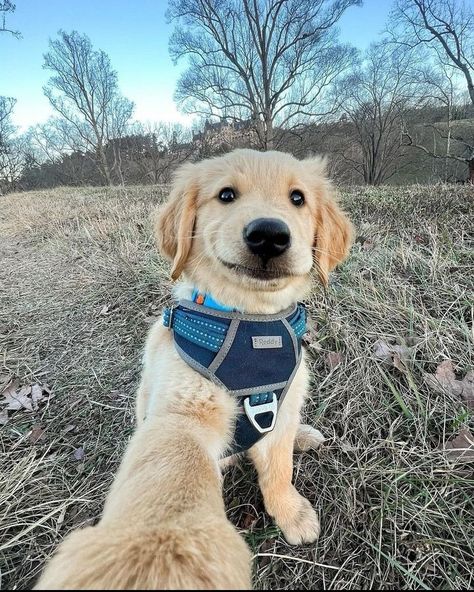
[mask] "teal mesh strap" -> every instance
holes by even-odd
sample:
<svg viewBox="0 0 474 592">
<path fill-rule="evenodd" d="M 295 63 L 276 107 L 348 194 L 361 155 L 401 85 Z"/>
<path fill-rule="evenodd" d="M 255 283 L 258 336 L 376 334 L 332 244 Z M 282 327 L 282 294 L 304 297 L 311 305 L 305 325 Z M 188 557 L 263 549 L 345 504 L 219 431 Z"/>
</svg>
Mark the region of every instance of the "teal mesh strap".
<svg viewBox="0 0 474 592">
<path fill-rule="evenodd" d="M 224 342 L 228 326 L 225 324 L 203 318 L 188 311 L 184 311 L 177 309 L 170 309 L 166 308 L 164 312 L 163 319 L 164 325 L 171 328 L 178 334 L 195 344 L 214 352 L 218 352 Z"/>
<path fill-rule="evenodd" d="M 163 322 L 166 327 L 170 327 L 178 334 L 196 344 L 206 348 L 211 351 L 218 352 L 223 343 L 228 329 L 228 325 L 217 321 L 206 319 L 190 311 L 185 311 L 175 308 L 165 308 L 163 316 Z M 301 338 L 306 331 L 306 310 L 302 305 L 298 305 L 296 314 L 288 321 L 293 330 L 297 338 Z"/>
<path fill-rule="evenodd" d="M 293 318 L 289 322 L 298 339 L 302 337 L 306 331 L 306 310 L 303 305 L 298 305 L 297 311 Z"/>
</svg>

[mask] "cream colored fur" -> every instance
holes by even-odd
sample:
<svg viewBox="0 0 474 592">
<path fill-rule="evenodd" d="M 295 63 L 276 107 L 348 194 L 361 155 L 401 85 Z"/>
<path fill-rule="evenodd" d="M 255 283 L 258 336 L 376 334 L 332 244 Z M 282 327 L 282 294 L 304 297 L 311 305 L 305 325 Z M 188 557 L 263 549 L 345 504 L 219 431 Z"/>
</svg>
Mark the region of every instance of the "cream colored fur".
<svg viewBox="0 0 474 592">
<path fill-rule="evenodd" d="M 327 283 L 329 272 L 346 257 L 352 238 L 352 225 L 336 203 L 333 190 L 325 175 L 323 161 L 317 157 L 301 161 L 281 152 L 262 153 L 250 150 L 238 150 L 221 157 L 183 166 L 177 173 L 169 200 L 158 210 L 155 221 L 157 239 L 160 250 L 172 263 L 172 276 L 180 280 L 174 289 L 177 298 L 190 298 L 193 287 L 210 294 L 222 303 L 248 313 L 277 313 L 308 294 L 311 274 L 314 269 L 323 283 Z M 308 388 L 308 374 L 304 359 L 279 410 L 275 429 L 253 446 L 248 453 L 256 467 L 266 509 L 280 527 L 289 543 L 296 544 L 315 541 L 319 534 L 319 520 L 310 503 L 298 493 L 292 483 L 292 455 L 295 446 L 304 449 L 318 446 L 324 438 L 311 426 L 300 426 L 300 413 Z M 222 403 L 233 399 L 229 394 L 201 376 L 181 359 L 175 350 L 170 332 L 159 321 L 152 327 L 146 344 L 142 379 L 137 398 L 137 418 L 139 422 L 151 411 L 159 413 L 155 405 L 169 405 L 185 391 L 191 394 L 194 406 L 211 398 Z M 291 248 L 275 262 L 278 278 L 257 279 L 228 267 L 224 262 L 250 267 L 252 261 L 242 237 L 245 225 L 259 216 L 283 219 L 291 230 Z M 237 196 L 235 202 L 224 204 L 218 200 L 219 190 L 232 186 Z M 289 201 L 290 192 L 296 189 L 302 191 L 306 199 L 305 205 L 298 209 Z M 166 400 L 161 399 L 154 393 L 164 393 Z"/>
<path fill-rule="evenodd" d="M 183 382 L 181 391 L 174 389 L 170 396 L 160 396 L 155 411 L 150 410 L 146 419 L 137 429 L 128 447 L 118 473 L 107 498 L 102 518 L 97 526 L 84 528 L 69 535 L 61 544 L 56 554 L 48 564 L 35 589 L 41 590 L 64 589 L 249 589 L 251 585 L 251 555 L 245 543 L 226 517 L 221 490 L 221 477 L 217 460 L 228 444 L 235 415 L 235 403 L 227 398 L 218 397 L 208 388 L 206 396 L 196 400 L 193 393 Z"/>
</svg>

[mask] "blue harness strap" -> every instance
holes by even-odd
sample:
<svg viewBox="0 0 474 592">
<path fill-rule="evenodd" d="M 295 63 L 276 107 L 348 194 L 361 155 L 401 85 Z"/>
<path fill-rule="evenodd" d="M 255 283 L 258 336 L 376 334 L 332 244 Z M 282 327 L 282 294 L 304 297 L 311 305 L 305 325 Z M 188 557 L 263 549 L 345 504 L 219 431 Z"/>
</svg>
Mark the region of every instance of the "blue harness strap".
<svg viewBox="0 0 474 592">
<path fill-rule="evenodd" d="M 176 307 L 164 309 L 163 324 L 173 331 L 175 346 L 180 356 L 192 367 L 207 378 L 238 397 L 242 411 L 238 416 L 232 452 L 239 452 L 249 448 L 274 427 L 278 409 L 290 385 L 301 359 L 301 339 L 306 330 L 306 310 L 300 303 L 277 315 L 247 315 L 219 305 L 213 299 L 196 296 L 196 291 L 192 301 L 180 301 Z"/>
</svg>

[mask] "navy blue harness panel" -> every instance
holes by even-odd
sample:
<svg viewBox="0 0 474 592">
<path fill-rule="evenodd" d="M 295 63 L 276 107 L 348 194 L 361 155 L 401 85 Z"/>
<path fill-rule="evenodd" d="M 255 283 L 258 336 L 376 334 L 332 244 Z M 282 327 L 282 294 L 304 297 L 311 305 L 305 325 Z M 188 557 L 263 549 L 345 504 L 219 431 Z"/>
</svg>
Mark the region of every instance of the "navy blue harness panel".
<svg viewBox="0 0 474 592">
<path fill-rule="evenodd" d="M 233 448 L 233 452 L 243 451 L 255 444 L 274 423 L 277 409 L 285 396 L 301 359 L 301 339 L 306 327 L 306 310 L 299 304 L 277 315 L 248 315 L 241 313 L 220 311 L 189 301 L 180 301 L 176 307 L 164 311 L 164 324 L 172 329 L 176 348 L 179 354 L 188 364 L 207 378 L 235 395 L 247 410 L 238 415 Z M 260 409 L 267 409 L 273 400 L 275 410 L 260 413 Z"/>
<path fill-rule="evenodd" d="M 259 389 L 255 392 L 261 392 L 261 386 L 287 382 L 296 364 L 299 353 L 295 348 L 292 338 L 286 326 L 280 321 L 255 322 L 249 321 L 240 321 L 238 330 L 231 347 L 224 360 L 215 371 L 217 378 L 223 382 L 230 391 L 245 389 Z M 267 337 L 280 336 L 282 343 L 281 347 L 271 348 L 254 349 L 252 343 L 252 337 Z"/>
</svg>

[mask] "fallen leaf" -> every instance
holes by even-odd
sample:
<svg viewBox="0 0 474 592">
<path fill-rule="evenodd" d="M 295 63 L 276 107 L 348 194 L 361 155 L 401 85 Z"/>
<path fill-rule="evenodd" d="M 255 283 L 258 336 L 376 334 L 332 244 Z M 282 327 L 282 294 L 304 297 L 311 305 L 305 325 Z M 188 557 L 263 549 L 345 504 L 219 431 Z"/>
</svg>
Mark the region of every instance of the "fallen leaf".
<svg viewBox="0 0 474 592">
<path fill-rule="evenodd" d="M 457 380 L 454 371 L 452 360 L 445 360 L 437 366 L 435 374 L 424 373 L 424 378 L 427 384 L 437 392 L 448 392 L 463 399 L 469 408 L 474 408 L 474 371 L 472 370 L 466 373 L 465 377 L 461 380 Z"/>
<path fill-rule="evenodd" d="M 262 543 L 258 552 L 266 554 L 259 558 L 259 566 L 265 566 L 270 564 L 272 559 L 270 555 L 271 555 L 271 551 L 274 551 L 275 545 L 275 538 L 267 539 Z"/>
<path fill-rule="evenodd" d="M 404 363 L 410 359 L 410 348 L 403 345 L 390 344 L 380 338 L 373 345 L 373 349 L 375 357 L 387 364 L 393 366 L 402 371 L 406 370 Z"/>
<path fill-rule="evenodd" d="M 37 383 L 36 383 L 31 386 L 31 395 L 32 405 L 34 410 L 38 410 L 39 404 L 45 397 L 43 393 L 43 387 Z"/>
<path fill-rule="evenodd" d="M 99 314 L 102 316 L 105 316 L 109 314 L 109 305 L 104 305 L 101 310 Z"/>
<path fill-rule="evenodd" d="M 467 372 L 462 382 L 464 383 L 464 387 L 463 391 L 461 395 L 463 399 L 466 403 L 467 407 L 474 410 L 474 371 L 472 370 Z"/>
<path fill-rule="evenodd" d="M 0 400 L 0 406 L 6 410 L 15 411 L 22 409 L 33 412 L 38 410 L 40 403 L 44 402 L 51 397 L 51 391 L 47 385 L 36 383 L 32 385 L 26 385 L 20 386 L 19 378 L 11 379 L 3 391 L 3 399 Z"/>
<path fill-rule="evenodd" d="M 319 352 L 322 348 L 319 342 L 318 335 L 315 325 L 312 323 L 308 323 L 307 331 L 302 338 L 302 344 L 306 347 L 312 349 Z"/>
<path fill-rule="evenodd" d="M 459 435 L 445 443 L 445 449 L 448 453 L 450 457 L 461 458 L 464 460 L 474 460 L 474 436 L 467 427 L 460 430 Z"/>
<path fill-rule="evenodd" d="M 335 369 L 336 367 L 342 363 L 342 355 L 338 352 L 330 352 L 326 354 L 326 362 L 328 366 L 331 371 Z"/>
<path fill-rule="evenodd" d="M 404 362 L 398 353 L 394 353 L 393 356 L 393 363 L 394 367 L 395 367 L 402 372 L 406 370 L 406 367 Z"/>
<path fill-rule="evenodd" d="M 259 551 L 260 552 L 268 552 L 272 550 L 274 548 L 275 544 L 275 539 L 273 538 L 269 538 L 271 539 L 266 539 L 261 545 Z"/>
<path fill-rule="evenodd" d="M 65 434 L 75 430 L 76 428 L 77 427 L 73 424 L 69 424 L 62 430 L 62 434 Z"/>
<path fill-rule="evenodd" d="M 85 453 L 83 447 L 79 447 L 74 450 L 74 458 L 79 461 L 83 461 L 85 457 Z"/>
<path fill-rule="evenodd" d="M 27 386 L 22 386 L 19 390 L 15 390 L 11 387 L 7 388 L 4 392 L 4 399 L 0 401 L 0 405 L 4 405 L 6 410 L 18 410 L 23 408 L 31 412 L 33 411 L 32 401 L 30 397 L 28 396 L 31 392 L 31 387 Z"/>
<path fill-rule="evenodd" d="M 8 380 L 2 385 L 1 394 L 5 395 L 5 396 L 9 393 L 14 392 L 16 391 L 20 384 L 19 378 L 9 377 L 9 380 Z"/>
<path fill-rule="evenodd" d="M 28 437 L 30 443 L 35 444 L 40 440 L 44 438 L 44 429 L 39 425 L 34 425 L 32 428 L 30 433 Z"/>
<path fill-rule="evenodd" d="M 367 239 L 361 244 L 361 248 L 366 251 L 372 249 L 374 245 L 374 242 L 372 241 L 373 240 Z"/>
<path fill-rule="evenodd" d="M 246 512 L 241 523 L 243 529 L 248 530 L 252 528 L 256 523 L 258 521 L 258 517 L 253 514 L 254 513 Z"/>
<path fill-rule="evenodd" d="M 382 340 L 378 340 L 374 343 L 373 348 L 375 356 L 381 359 L 383 359 L 387 358 L 391 356 L 391 350 L 389 344 Z"/>
<path fill-rule="evenodd" d="M 9 374 L 1 374 L 0 377 L 0 393 L 2 393 L 6 388 L 9 383 L 13 380 L 13 376 Z"/>
<path fill-rule="evenodd" d="M 107 316 L 113 313 L 116 308 L 117 308 L 117 304 L 115 303 L 111 303 L 113 304 L 104 304 L 99 313 L 99 315 L 103 316 Z"/>
</svg>

